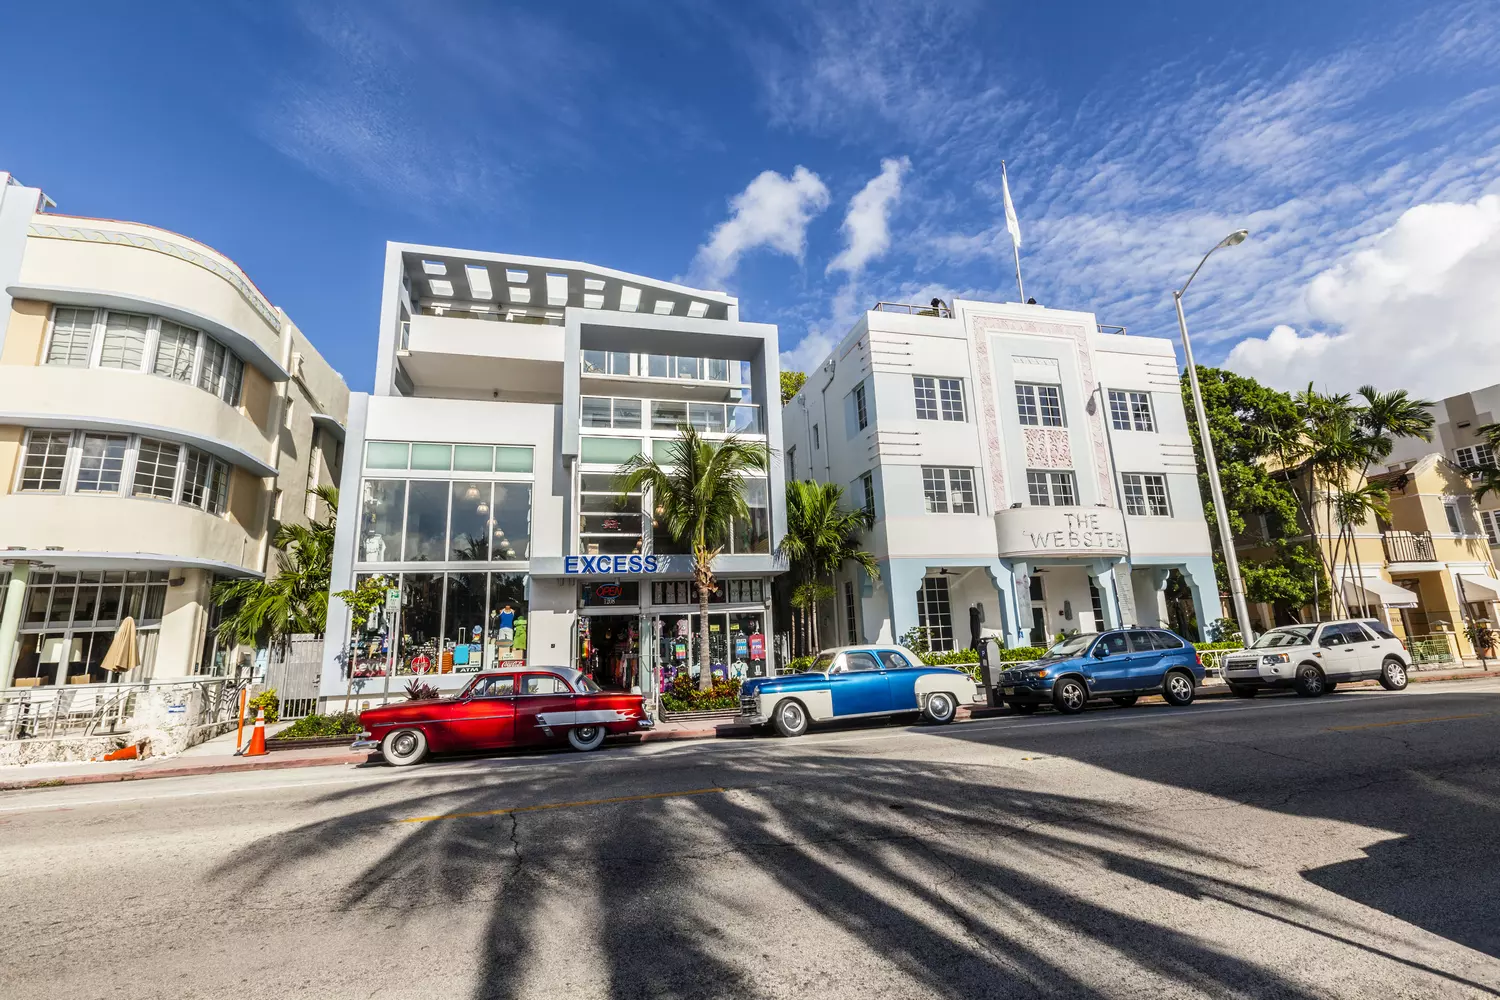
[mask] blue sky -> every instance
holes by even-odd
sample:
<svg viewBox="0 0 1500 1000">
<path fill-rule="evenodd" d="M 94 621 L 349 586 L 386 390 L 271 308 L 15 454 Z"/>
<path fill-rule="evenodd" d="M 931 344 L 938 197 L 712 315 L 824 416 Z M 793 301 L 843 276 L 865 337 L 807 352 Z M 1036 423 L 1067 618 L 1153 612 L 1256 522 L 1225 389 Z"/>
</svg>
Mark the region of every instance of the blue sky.
<svg viewBox="0 0 1500 1000">
<path fill-rule="evenodd" d="M 65 212 L 153 222 L 225 251 L 308 333 L 357 390 L 371 385 L 383 241 L 397 239 L 570 258 L 731 290 L 748 319 L 777 322 L 792 364 L 816 363 L 857 312 L 878 300 L 925 301 L 933 295 L 1014 298 L 1014 278 L 998 190 L 1003 157 L 1022 224 L 1027 295 L 1153 336 L 1175 333 L 1170 294 L 1211 244 L 1243 224 L 1253 238 L 1211 262 L 1187 299 L 1201 357 L 1289 387 L 1311 379 L 1341 389 L 1369 381 L 1440 395 L 1500 380 L 1500 9 L 1488 2 L 1031 3 L 789 1 L 715 4 L 670 0 L 515 5 L 374 0 L 359 4 L 262 2 L 32 5 L 6 14 L 9 126 L 0 137 L 0 166 L 45 189 Z"/>
</svg>

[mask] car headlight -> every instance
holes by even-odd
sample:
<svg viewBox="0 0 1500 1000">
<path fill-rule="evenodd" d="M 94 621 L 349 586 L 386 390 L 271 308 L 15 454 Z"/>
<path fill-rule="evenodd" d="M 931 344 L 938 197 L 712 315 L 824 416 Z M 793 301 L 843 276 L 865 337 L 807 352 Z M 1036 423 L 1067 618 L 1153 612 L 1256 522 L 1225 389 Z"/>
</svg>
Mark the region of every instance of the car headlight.
<svg viewBox="0 0 1500 1000">
<path fill-rule="evenodd" d="M 1285 653 L 1277 653 L 1273 654 L 1264 654 L 1261 658 L 1261 662 L 1266 665 L 1289 662 L 1289 655 Z"/>
<path fill-rule="evenodd" d="M 1042 669 L 1035 672 L 1034 676 L 1039 679 L 1045 678 L 1049 675 L 1049 671 L 1046 669 Z"/>
</svg>

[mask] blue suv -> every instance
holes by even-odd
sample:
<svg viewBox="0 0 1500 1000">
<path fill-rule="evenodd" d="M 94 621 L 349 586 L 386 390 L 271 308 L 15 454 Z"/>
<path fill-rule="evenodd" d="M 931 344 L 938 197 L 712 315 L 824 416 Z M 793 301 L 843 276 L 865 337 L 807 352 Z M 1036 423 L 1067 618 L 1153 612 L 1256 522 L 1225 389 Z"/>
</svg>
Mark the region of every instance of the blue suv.
<svg viewBox="0 0 1500 1000">
<path fill-rule="evenodd" d="M 1162 629 L 1135 628 L 1094 634 L 1075 635 L 1059 641 L 1040 658 L 1001 672 L 1000 679 L 1003 701 L 1019 714 L 1031 714 L 1041 705 L 1050 703 L 1060 712 L 1071 715 L 1082 711 L 1090 700 L 1108 698 L 1124 708 L 1134 704 L 1141 695 L 1160 694 L 1170 705 L 1185 706 L 1193 702 L 1196 686 L 1204 679 L 1204 670 L 1194 647 L 1172 632 Z"/>
</svg>

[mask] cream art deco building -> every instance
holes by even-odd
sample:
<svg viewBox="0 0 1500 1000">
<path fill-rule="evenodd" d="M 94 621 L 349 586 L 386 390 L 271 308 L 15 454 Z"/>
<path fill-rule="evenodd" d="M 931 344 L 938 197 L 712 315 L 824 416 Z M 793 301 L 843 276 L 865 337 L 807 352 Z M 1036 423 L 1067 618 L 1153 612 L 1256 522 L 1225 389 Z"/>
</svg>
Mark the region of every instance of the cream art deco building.
<svg viewBox="0 0 1500 1000">
<path fill-rule="evenodd" d="M 121 620 L 129 616 L 139 625 L 141 662 L 133 679 L 222 672 L 229 666 L 213 635 L 212 587 L 220 580 L 263 576 L 275 563 L 269 542 L 280 521 L 304 521 L 316 512 L 305 496 L 309 486 L 338 482 L 349 390 L 299 330 L 230 259 L 189 237 L 143 224 L 57 215 L 42 192 L 0 172 L 0 595 L 0 687 L 69 685 L 113 680 L 98 665 Z"/>
</svg>

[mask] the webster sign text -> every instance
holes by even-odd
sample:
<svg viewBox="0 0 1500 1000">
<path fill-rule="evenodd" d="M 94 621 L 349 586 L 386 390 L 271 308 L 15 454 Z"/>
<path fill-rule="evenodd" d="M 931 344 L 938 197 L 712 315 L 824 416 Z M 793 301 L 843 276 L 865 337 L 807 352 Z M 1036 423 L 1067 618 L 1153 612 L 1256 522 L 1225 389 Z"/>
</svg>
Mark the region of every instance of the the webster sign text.
<svg viewBox="0 0 1500 1000">
<path fill-rule="evenodd" d="M 1017 532 L 1027 548 L 1034 550 L 1122 550 L 1127 547 L 1123 531 L 1116 529 L 1115 525 L 1096 512 L 1055 512 L 1042 527 L 1027 525 Z"/>
</svg>

